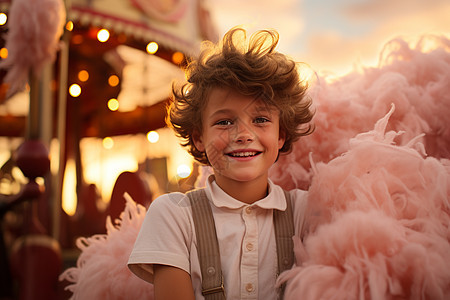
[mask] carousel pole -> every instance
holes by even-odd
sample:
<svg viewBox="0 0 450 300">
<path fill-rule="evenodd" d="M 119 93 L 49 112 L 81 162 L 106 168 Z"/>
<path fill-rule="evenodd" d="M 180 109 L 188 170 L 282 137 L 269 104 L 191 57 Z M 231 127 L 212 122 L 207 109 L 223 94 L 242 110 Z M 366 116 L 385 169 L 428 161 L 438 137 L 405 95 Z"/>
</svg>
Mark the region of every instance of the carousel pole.
<svg viewBox="0 0 450 300">
<path fill-rule="evenodd" d="M 45 86 L 31 69 L 29 83 L 30 87 L 29 102 L 29 114 L 27 120 L 27 131 L 24 142 L 20 145 L 15 154 L 16 163 L 28 180 L 28 185 L 37 187 L 38 192 L 25 200 L 30 200 L 24 210 L 24 216 L 23 233 L 13 244 L 10 257 L 12 269 L 19 286 L 19 299 L 23 300 L 40 299 L 57 299 L 58 295 L 57 287 L 58 277 L 62 267 L 61 251 L 58 242 L 49 236 L 39 220 L 37 210 L 38 201 L 43 201 L 44 187 L 35 182 L 37 177 L 45 177 L 50 168 L 50 161 L 47 147 L 41 140 L 41 123 L 43 102 L 41 88 L 50 88 L 48 82 Z"/>
<path fill-rule="evenodd" d="M 62 194 L 64 174 L 66 158 L 65 159 L 66 143 L 66 125 L 67 103 L 68 72 L 69 58 L 69 46 L 70 32 L 65 29 L 61 40 L 62 46 L 60 52 L 60 58 L 58 68 L 59 68 L 58 89 L 57 137 L 59 148 L 59 167 L 56 176 L 53 194 L 54 196 L 54 202 L 52 208 L 52 218 L 53 222 L 52 231 L 52 235 L 55 239 L 59 240 L 61 236 L 60 228 L 60 224 L 62 204 Z M 68 15 L 68 11 L 71 5 L 71 0 L 65 0 L 64 2 L 66 10 L 66 15 Z"/>
</svg>

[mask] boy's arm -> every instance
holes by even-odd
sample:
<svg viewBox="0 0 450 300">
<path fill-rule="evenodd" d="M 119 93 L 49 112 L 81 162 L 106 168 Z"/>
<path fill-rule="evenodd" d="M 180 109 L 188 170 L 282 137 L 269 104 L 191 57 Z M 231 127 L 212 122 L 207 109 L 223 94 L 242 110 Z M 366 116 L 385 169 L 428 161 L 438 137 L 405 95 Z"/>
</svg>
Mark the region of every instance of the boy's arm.
<svg viewBox="0 0 450 300">
<path fill-rule="evenodd" d="M 170 300 L 176 300 L 180 299 L 191 300 L 195 300 L 195 298 L 190 275 L 185 271 L 176 267 L 169 266 L 165 265 L 159 265 L 155 264 L 153 267 L 154 271 L 154 278 L 153 282 L 154 288 L 154 296 L 155 300 L 161 300 L 159 299 Z"/>
</svg>

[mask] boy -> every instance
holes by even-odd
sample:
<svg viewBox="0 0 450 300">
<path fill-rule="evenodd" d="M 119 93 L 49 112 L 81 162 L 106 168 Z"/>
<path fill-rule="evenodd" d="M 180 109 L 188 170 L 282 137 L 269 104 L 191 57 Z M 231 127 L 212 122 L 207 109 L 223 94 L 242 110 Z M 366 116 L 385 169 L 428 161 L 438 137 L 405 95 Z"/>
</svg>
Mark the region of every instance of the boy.
<svg viewBox="0 0 450 300">
<path fill-rule="evenodd" d="M 293 143 L 301 136 L 311 133 L 311 101 L 306 95 L 306 86 L 301 83 L 295 62 L 275 51 L 278 40 L 278 33 L 274 31 L 260 31 L 254 34 L 246 45 L 245 29 L 235 28 L 226 33 L 221 44 L 206 43 L 198 59 L 189 64 L 186 71 L 188 82 L 178 89 L 173 87 L 173 100 L 168 111 L 168 123 L 184 141 L 184 145 L 197 161 L 211 166 L 214 174 L 209 177 L 204 190 L 213 215 L 219 248 L 224 287 L 227 299 L 277 299 L 278 292 L 275 286 L 277 275 L 277 248 L 274 227 L 274 210 L 284 211 L 287 207 L 287 201 L 283 190 L 268 179 L 268 170 L 282 152 L 290 152 Z M 155 299 L 204 299 L 202 292 L 202 274 L 198 255 L 197 238 L 189 197 L 180 193 L 162 195 L 151 204 L 129 260 L 129 267 L 136 275 L 154 284 Z M 298 190 L 288 192 L 292 207 L 295 233 L 300 236 L 304 229 L 306 192 Z"/>
</svg>

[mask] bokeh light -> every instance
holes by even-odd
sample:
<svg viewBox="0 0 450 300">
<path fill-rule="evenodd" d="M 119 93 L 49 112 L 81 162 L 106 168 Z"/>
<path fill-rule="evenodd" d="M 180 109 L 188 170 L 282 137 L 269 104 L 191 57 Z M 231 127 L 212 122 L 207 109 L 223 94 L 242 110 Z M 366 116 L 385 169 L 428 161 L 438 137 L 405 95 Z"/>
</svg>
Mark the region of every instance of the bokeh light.
<svg viewBox="0 0 450 300">
<path fill-rule="evenodd" d="M 78 79 L 82 82 L 86 82 L 89 78 L 89 72 L 86 70 L 82 70 L 80 71 L 79 71 L 78 75 Z"/>
<path fill-rule="evenodd" d="M 182 178 L 188 178 L 191 173 L 191 169 L 188 165 L 184 164 L 182 164 L 178 166 L 177 171 L 177 175 Z"/>
<path fill-rule="evenodd" d="M 117 86 L 119 83 L 119 77 L 116 75 L 112 75 L 110 76 L 109 76 L 108 80 L 108 84 L 113 87 Z"/>
<path fill-rule="evenodd" d="M 100 42 L 104 42 L 108 41 L 108 40 L 110 36 L 110 34 L 108 30 L 106 29 L 103 29 L 99 30 L 97 34 L 97 38 Z"/>
<path fill-rule="evenodd" d="M 147 134 L 147 139 L 150 143 L 154 143 L 158 142 L 159 138 L 159 134 L 155 131 L 149 131 Z"/>
<path fill-rule="evenodd" d="M 111 98 L 108 102 L 107 104 L 108 108 L 112 111 L 117 111 L 119 107 L 119 101 L 115 98 Z"/>
<path fill-rule="evenodd" d="M 69 93 L 72 97 L 76 97 L 80 96 L 81 92 L 81 87 L 77 84 L 72 84 L 69 88 Z"/>
<path fill-rule="evenodd" d="M 147 45 L 146 50 L 149 54 L 153 54 L 156 53 L 159 47 L 157 43 L 155 42 L 151 42 Z"/>
<path fill-rule="evenodd" d="M 103 147 L 106 149 L 112 149 L 114 146 L 114 142 L 112 138 L 110 137 L 105 137 L 102 142 Z"/>
<path fill-rule="evenodd" d="M 8 18 L 6 14 L 4 13 L 0 13 L 0 25 L 2 25 L 6 24 Z"/>
<path fill-rule="evenodd" d="M 0 58 L 2 59 L 6 59 L 8 56 L 8 52 L 7 48 L 1 48 L 0 51 Z"/>
</svg>

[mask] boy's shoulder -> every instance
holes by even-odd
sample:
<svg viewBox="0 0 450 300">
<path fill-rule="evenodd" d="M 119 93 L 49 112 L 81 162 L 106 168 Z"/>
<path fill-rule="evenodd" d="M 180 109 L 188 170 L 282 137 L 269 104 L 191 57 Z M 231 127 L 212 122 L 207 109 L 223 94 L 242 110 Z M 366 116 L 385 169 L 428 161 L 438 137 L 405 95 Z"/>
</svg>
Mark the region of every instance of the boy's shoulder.
<svg viewBox="0 0 450 300">
<path fill-rule="evenodd" d="M 160 209 L 167 208 L 165 209 L 185 208 L 190 206 L 190 203 L 188 198 L 186 194 L 185 193 L 177 192 L 172 192 L 170 193 L 162 194 L 152 201 L 151 205 L 150 205 L 149 209 Z"/>
</svg>

